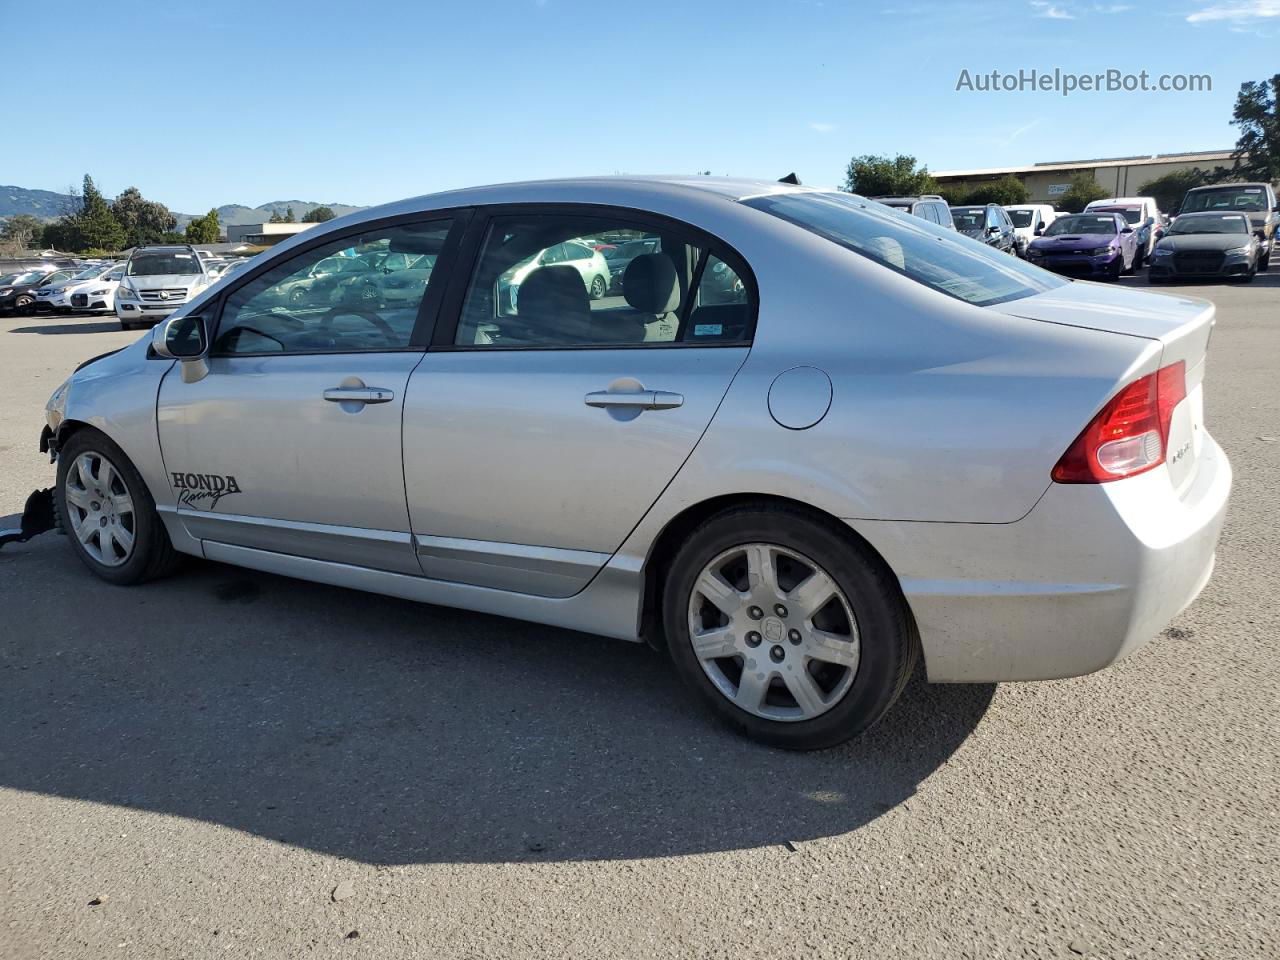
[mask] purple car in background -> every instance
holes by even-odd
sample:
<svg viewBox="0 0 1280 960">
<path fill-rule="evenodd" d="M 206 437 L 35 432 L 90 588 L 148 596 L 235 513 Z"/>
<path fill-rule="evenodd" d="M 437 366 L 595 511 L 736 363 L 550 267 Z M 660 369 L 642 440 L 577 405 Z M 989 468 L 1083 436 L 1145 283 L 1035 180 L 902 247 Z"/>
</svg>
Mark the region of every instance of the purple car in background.
<svg viewBox="0 0 1280 960">
<path fill-rule="evenodd" d="M 1040 237 L 1035 238 L 1028 246 L 1026 257 L 1030 262 L 1064 275 L 1110 279 L 1133 271 L 1137 249 L 1137 235 L 1122 214 L 1111 212 L 1060 215 Z"/>
</svg>

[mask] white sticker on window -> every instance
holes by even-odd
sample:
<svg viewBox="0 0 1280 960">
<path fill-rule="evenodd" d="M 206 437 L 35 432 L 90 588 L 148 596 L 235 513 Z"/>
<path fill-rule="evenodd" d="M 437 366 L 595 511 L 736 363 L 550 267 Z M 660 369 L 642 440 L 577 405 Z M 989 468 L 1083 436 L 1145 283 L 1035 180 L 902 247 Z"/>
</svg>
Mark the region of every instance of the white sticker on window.
<svg viewBox="0 0 1280 960">
<path fill-rule="evenodd" d="M 723 324 L 696 324 L 694 330 L 694 336 L 717 336 L 722 334 Z"/>
</svg>

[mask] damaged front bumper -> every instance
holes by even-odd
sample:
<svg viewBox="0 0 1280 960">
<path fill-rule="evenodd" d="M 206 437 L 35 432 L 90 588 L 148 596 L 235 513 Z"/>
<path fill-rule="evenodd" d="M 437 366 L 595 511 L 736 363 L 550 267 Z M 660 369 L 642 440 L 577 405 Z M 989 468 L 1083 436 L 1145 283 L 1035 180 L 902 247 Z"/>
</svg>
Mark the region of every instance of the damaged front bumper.
<svg viewBox="0 0 1280 960">
<path fill-rule="evenodd" d="M 25 542 L 38 535 L 53 529 L 57 526 L 53 494 L 53 487 L 34 491 L 27 498 L 18 529 L 0 529 L 0 548 L 9 543 L 14 542 L 20 543 Z"/>
</svg>

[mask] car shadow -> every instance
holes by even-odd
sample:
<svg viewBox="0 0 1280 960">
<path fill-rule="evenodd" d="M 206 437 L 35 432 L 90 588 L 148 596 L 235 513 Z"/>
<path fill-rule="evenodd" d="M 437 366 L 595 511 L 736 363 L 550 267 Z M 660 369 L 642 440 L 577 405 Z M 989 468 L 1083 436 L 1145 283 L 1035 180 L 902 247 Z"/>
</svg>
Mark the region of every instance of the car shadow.
<svg viewBox="0 0 1280 960">
<path fill-rule="evenodd" d="M 1195 286 L 1212 287 L 1236 287 L 1246 289 L 1263 287 L 1268 288 L 1280 287 L 1280 267 L 1264 273 L 1258 273 L 1250 283 L 1243 283 L 1239 281 L 1219 278 L 1191 278 L 1155 283 L 1151 283 L 1145 270 L 1138 274 L 1121 278 L 1120 283 L 1129 286 L 1148 287 L 1156 291 L 1176 291 L 1182 288 Z"/>
<path fill-rule="evenodd" d="M 111 587 L 87 573 L 55 533 L 0 551 L 0 600 L 10 627 L 0 642 L 0 724 L 7 733 L 0 754 L 0 786 L 195 818 L 311 849 L 368 863 L 568 861 L 656 857 L 802 843 L 855 830 L 902 802 L 965 741 L 986 712 L 996 687 L 928 685 L 918 674 L 883 723 L 850 745 L 805 755 L 768 749 L 725 730 L 683 690 L 666 660 L 643 646 L 197 562 L 173 578 L 134 588 Z"/>
<path fill-rule="evenodd" d="M 66 317 L 50 323 L 33 325 L 13 328 L 9 333 L 48 334 L 85 334 L 115 332 L 120 332 L 121 328 L 117 320 L 111 320 L 92 318 Z"/>
</svg>

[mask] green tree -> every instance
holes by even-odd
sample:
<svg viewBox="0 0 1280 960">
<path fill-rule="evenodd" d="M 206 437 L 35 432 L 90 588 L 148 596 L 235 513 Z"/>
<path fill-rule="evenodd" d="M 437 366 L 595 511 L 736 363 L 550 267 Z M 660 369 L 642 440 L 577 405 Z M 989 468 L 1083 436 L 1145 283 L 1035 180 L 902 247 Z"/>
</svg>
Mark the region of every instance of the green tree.
<svg viewBox="0 0 1280 960">
<path fill-rule="evenodd" d="M 127 187 L 111 205 L 111 212 L 125 230 L 127 247 L 162 242 L 165 235 L 176 227 L 176 219 L 166 206 L 157 202 L 145 200 L 136 187 Z"/>
<path fill-rule="evenodd" d="M 220 225 L 218 213 L 216 208 L 210 210 L 205 216 L 195 218 L 187 225 L 185 236 L 188 243 L 199 244 L 209 244 L 218 242 L 220 231 Z"/>
<path fill-rule="evenodd" d="M 277 223 L 284 222 L 284 219 L 281 214 L 277 211 L 273 211 L 268 221 L 270 223 Z"/>
<path fill-rule="evenodd" d="M 1024 182 L 1012 174 L 1008 174 L 993 181 L 979 186 L 970 191 L 965 200 L 966 203 L 979 204 L 994 203 L 1004 206 L 1028 203 L 1029 193 Z"/>
<path fill-rule="evenodd" d="M 291 205 L 288 206 L 285 214 L 281 222 L 292 223 L 296 222 L 294 211 Z"/>
<path fill-rule="evenodd" d="M 937 192 L 937 183 L 924 166 L 918 168 L 914 156 L 901 155 L 891 158 L 885 156 L 863 155 L 853 157 L 847 166 L 843 190 L 867 196 L 912 195 Z"/>
<path fill-rule="evenodd" d="M 335 218 L 335 213 L 329 206 L 318 206 L 302 216 L 302 222 L 307 223 L 321 223 L 326 222 Z"/>
<path fill-rule="evenodd" d="M 16 249 L 29 249 L 35 240 L 41 236 L 43 228 L 41 221 L 35 217 L 28 214 L 15 214 L 6 219 L 0 235 L 4 241 Z"/>
<path fill-rule="evenodd" d="M 91 248 L 118 250 L 125 245 L 125 231 L 113 215 L 109 206 L 90 176 L 86 174 L 83 182 L 81 211 L 73 220 L 73 249 L 79 252 Z"/>
<path fill-rule="evenodd" d="M 1234 162 L 1233 173 L 1239 179 L 1272 183 L 1280 179 L 1280 72 L 1265 80 L 1242 83 L 1233 112 L 1232 124 L 1241 130 L 1233 157 Z"/>
<path fill-rule="evenodd" d="M 1109 194 L 1094 178 L 1090 173 L 1078 173 L 1071 178 L 1069 188 L 1057 203 L 1058 209 L 1070 213 L 1081 212 L 1090 202 L 1106 198 Z"/>
<path fill-rule="evenodd" d="M 1195 187 L 1214 182 L 1216 178 L 1214 173 L 1195 167 L 1189 170 L 1174 171 L 1144 183 L 1138 188 L 1137 195 L 1153 197 L 1162 211 L 1173 212 L 1179 208 L 1187 191 Z"/>
</svg>

